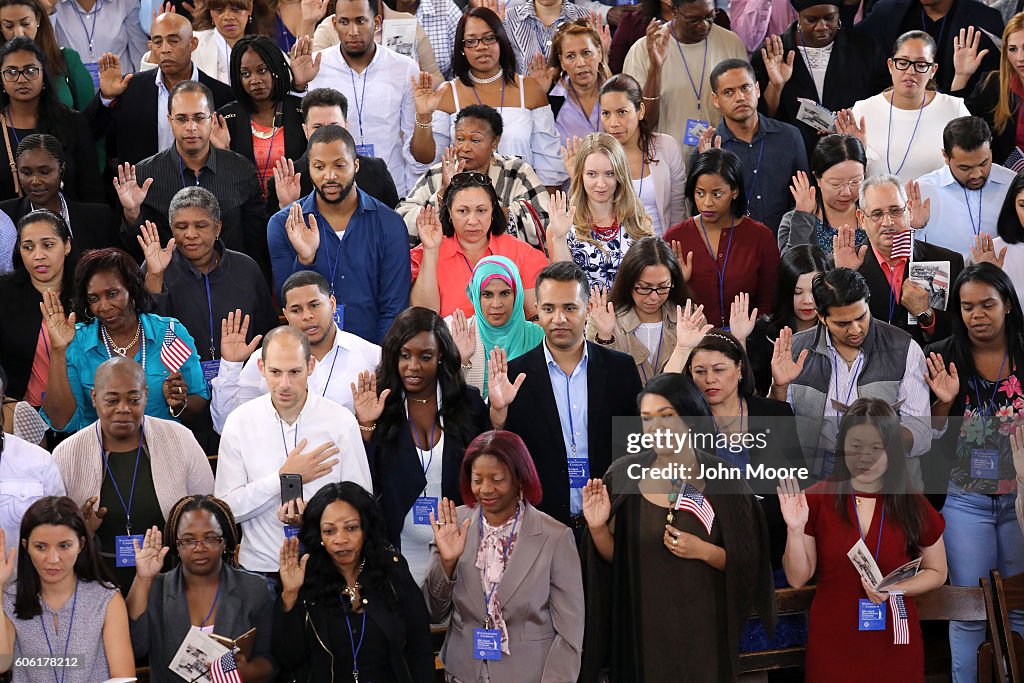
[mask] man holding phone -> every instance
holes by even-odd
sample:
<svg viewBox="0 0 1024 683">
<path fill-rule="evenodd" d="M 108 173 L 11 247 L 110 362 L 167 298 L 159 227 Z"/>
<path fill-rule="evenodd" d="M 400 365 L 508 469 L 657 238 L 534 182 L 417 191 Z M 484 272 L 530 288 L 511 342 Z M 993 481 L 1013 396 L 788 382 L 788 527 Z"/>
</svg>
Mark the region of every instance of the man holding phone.
<svg viewBox="0 0 1024 683">
<path fill-rule="evenodd" d="M 294 498 L 299 492 L 306 501 L 327 483 L 349 481 L 359 484 L 372 493 L 371 475 L 355 417 L 347 408 L 308 390 L 308 378 L 314 366 L 309 340 L 303 332 L 292 326 L 281 326 L 266 334 L 258 365 L 270 392 L 245 403 L 228 415 L 222 435 L 214 493 L 229 504 L 243 530 L 239 561 L 245 569 L 262 573 L 274 584 L 278 583 L 279 551 L 287 530 L 275 513 L 285 498 Z"/>
</svg>

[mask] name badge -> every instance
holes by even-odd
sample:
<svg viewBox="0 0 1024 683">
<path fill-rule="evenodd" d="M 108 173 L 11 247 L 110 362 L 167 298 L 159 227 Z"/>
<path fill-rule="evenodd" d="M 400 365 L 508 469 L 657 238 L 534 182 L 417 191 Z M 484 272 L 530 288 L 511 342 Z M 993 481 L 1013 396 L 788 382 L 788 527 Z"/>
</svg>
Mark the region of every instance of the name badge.
<svg viewBox="0 0 1024 683">
<path fill-rule="evenodd" d="M 858 631 L 885 631 L 885 603 L 876 604 L 867 599 L 860 599 L 858 610 Z"/>
<path fill-rule="evenodd" d="M 136 535 L 121 535 L 115 537 L 115 563 L 116 567 L 135 567 L 135 550 L 133 542 L 137 541 L 140 548 L 143 546 L 145 537 L 143 533 Z"/>
<path fill-rule="evenodd" d="M 374 144 L 364 144 L 355 146 L 357 156 L 373 157 L 375 156 L 374 151 Z"/>
<path fill-rule="evenodd" d="M 210 360 L 208 361 L 201 361 L 201 367 L 204 379 L 206 382 L 208 388 L 210 387 L 212 380 L 218 376 L 220 361 L 218 360 Z"/>
<path fill-rule="evenodd" d="M 334 320 L 336 325 L 339 330 L 344 330 L 345 305 L 340 303 L 336 305 L 336 311 L 334 315 Z"/>
<path fill-rule="evenodd" d="M 438 515 L 438 498 L 421 496 L 416 499 L 413 506 L 413 520 L 415 525 L 430 525 L 430 513 L 433 513 L 436 519 Z"/>
<path fill-rule="evenodd" d="M 694 119 L 687 119 L 684 137 L 684 144 L 692 146 L 697 146 L 701 135 L 711 126 L 709 121 Z"/>
<path fill-rule="evenodd" d="M 99 66 L 98 62 L 85 62 L 84 65 L 92 80 L 95 89 L 99 90 Z"/>
<path fill-rule="evenodd" d="M 286 524 L 284 528 L 285 537 L 289 539 L 298 537 L 300 531 L 300 527 L 294 525 L 290 525 Z"/>
<path fill-rule="evenodd" d="M 473 655 L 475 660 L 490 660 L 497 661 L 502 659 L 501 642 L 501 633 L 499 629 L 492 629 L 476 628 L 474 631 L 474 650 Z"/>
<path fill-rule="evenodd" d="M 568 471 L 570 488 L 581 488 L 585 486 L 590 476 L 589 462 L 588 458 L 574 457 L 568 457 Z"/>
<path fill-rule="evenodd" d="M 971 451 L 970 470 L 970 474 L 972 478 L 997 480 L 999 475 L 999 465 L 998 450 L 992 449 L 973 448 Z"/>
</svg>

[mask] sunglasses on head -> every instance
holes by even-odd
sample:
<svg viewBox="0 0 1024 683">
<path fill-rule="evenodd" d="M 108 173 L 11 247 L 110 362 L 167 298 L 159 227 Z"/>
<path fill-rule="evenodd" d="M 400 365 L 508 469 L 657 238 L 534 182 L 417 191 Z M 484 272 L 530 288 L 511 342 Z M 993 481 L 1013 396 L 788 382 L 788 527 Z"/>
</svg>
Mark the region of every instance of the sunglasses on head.
<svg viewBox="0 0 1024 683">
<path fill-rule="evenodd" d="M 452 177 L 451 182 L 451 187 L 478 186 L 487 186 L 491 185 L 491 181 L 487 175 L 479 172 L 461 172 Z"/>
</svg>

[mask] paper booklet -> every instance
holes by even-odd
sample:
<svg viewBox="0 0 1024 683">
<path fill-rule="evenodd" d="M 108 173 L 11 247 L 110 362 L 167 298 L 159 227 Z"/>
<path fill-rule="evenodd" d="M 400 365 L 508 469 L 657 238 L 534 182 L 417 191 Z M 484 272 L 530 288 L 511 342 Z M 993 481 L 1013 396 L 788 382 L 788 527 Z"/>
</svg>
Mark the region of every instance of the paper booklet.
<svg viewBox="0 0 1024 683">
<path fill-rule="evenodd" d="M 947 306 L 949 293 L 951 269 L 950 261 L 922 261 L 909 263 L 909 270 L 907 279 L 924 288 L 929 293 L 929 304 L 932 309 L 945 311 Z M 908 324 L 917 324 L 916 317 L 908 313 Z"/>
<path fill-rule="evenodd" d="M 829 109 L 810 99 L 798 97 L 799 107 L 796 117 L 796 119 L 817 130 L 825 133 L 832 132 L 836 117 Z"/>
<path fill-rule="evenodd" d="M 197 683 L 212 683 L 209 672 L 211 663 L 229 652 L 227 648 L 209 635 L 201 631 L 194 624 L 190 629 L 169 666 L 170 670 L 186 681 Z"/>
<path fill-rule="evenodd" d="M 381 40 L 383 45 L 394 51 L 418 61 L 414 50 L 417 19 L 385 19 L 383 23 Z"/>
<path fill-rule="evenodd" d="M 901 566 L 883 578 L 879 569 L 873 557 L 862 539 L 858 539 L 857 543 L 848 551 L 848 556 L 862 578 L 875 590 L 881 592 L 892 586 L 916 576 L 920 568 L 921 558 L 917 558 Z"/>
</svg>

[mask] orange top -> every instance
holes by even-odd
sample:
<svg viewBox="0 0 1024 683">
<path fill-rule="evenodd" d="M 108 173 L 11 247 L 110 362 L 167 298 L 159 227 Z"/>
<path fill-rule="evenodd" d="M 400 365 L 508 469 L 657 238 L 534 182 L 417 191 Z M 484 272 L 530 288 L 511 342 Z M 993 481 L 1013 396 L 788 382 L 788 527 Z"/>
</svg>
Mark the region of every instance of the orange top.
<svg viewBox="0 0 1024 683">
<path fill-rule="evenodd" d="M 276 163 L 285 153 L 284 129 L 280 127 L 275 128 L 262 126 L 252 121 L 252 129 L 264 134 L 274 133 L 272 137 L 264 139 L 256 135 L 252 135 L 252 142 L 255 162 L 257 169 L 257 175 L 260 182 L 263 198 L 266 199 L 268 180 L 273 177 L 273 170 Z"/>
</svg>

